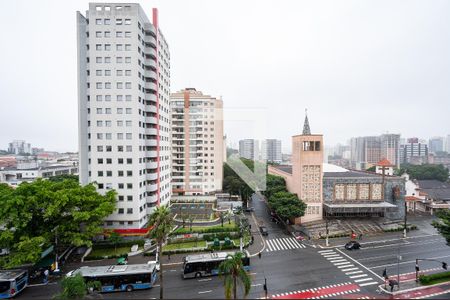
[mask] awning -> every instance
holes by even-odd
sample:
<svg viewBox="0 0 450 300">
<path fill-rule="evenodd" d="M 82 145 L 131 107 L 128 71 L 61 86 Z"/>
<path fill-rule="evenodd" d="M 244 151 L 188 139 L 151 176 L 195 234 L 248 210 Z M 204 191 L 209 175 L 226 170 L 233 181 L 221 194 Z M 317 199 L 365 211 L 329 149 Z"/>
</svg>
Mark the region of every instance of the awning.
<svg viewBox="0 0 450 300">
<path fill-rule="evenodd" d="M 395 205 L 388 202 L 374 202 L 372 203 L 368 202 L 360 203 L 324 203 L 324 208 L 327 213 L 346 212 L 375 212 L 373 213 L 380 212 L 397 211 L 398 207 Z"/>
</svg>

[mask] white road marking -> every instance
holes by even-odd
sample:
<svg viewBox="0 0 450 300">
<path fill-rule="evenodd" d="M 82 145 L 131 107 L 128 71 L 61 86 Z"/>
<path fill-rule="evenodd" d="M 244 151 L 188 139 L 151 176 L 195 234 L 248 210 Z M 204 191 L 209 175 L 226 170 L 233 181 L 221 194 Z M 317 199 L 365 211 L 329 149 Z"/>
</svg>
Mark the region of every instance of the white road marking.
<svg viewBox="0 0 450 300">
<path fill-rule="evenodd" d="M 348 265 L 349 263 L 346 259 L 345 262 L 333 263 L 333 265 L 337 266 L 344 265 Z"/>
<path fill-rule="evenodd" d="M 370 282 L 366 283 L 358 284 L 361 286 L 366 286 L 371 285 L 378 284 L 378 282 Z"/>
<path fill-rule="evenodd" d="M 347 265 L 338 266 L 336 267 L 341 269 L 342 268 L 351 267 L 355 266 L 352 264 Z"/>
<path fill-rule="evenodd" d="M 332 263 L 340 262 L 344 261 L 348 261 L 347 260 L 342 258 L 343 257 L 335 257 L 337 258 L 327 259 Z"/>
<path fill-rule="evenodd" d="M 318 253 L 323 253 L 334 252 L 334 250 L 322 250 L 318 251 Z"/>
<path fill-rule="evenodd" d="M 360 263 L 351 257 L 341 251 L 342 250 L 336 249 L 338 251 L 342 254 L 347 257 L 351 260 L 358 264 L 365 269 L 373 274 L 378 278 L 383 281 L 385 280 L 382 277 L 375 273 L 371 270 Z"/>
<path fill-rule="evenodd" d="M 348 275 L 361 273 L 364 271 L 359 270 L 358 271 L 354 271 L 345 273 L 345 275 Z"/>
<path fill-rule="evenodd" d="M 373 280 L 373 279 L 369 277 L 370 278 L 366 278 L 354 280 L 354 281 L 358 283 L 359 282 L 367 281 L 372 280 Z"/>
<path fill-rule="evenodd" d="M 263 284 L 259 283 L 258 284 L 254 284 L 250 285 L 253 287 L 260 286 Z"/>
<path fill-rule="evenodd" d="M 213 278 L 209 278 L 205 279 L 201 279 L 197 281 L 199 282 L 202 282 L 211 281 L 212 279 Z"/>
<path fill-rule="evenodd" d="M 378 266 L 370 267 L 370 269 L 374 269 L 379 268 L 393 266 L 397 265 L 399 263 L 393 263 L 395 264 L 390 264 L 382 265 Z M 445 258 L 450 257 L 450 255 L 446 255 L 448 256 L 443 256 L 428 258 L 430 259 L 434 259 Z M 404 264 L 413 263 L 417 262 L 415 260 L 411 260 L 411 261 L 400 262 L 399 264 Z M 382 279 L 381 276 L 380 278 Z"/>
<path fill-rule="evenodd" d="M 356 275 L 350 276 L 351 279 L 365 277 L 369 275 L 365 274 L 362 274 L 360 275 Z"/>
<path fill-rule="evenodd" d="M 343 269 L 341 270 L 345 272 L 349 271 L 358 270 L 358 269 L 356 266 L 355 268 Z"/>
<path fill-rule="evenodd" d="M 200 294 L 209 293 L 213 291 L 211 290 L 207 290 L 209 291 L 201 291 L 197 293 Z"/>
</svg>

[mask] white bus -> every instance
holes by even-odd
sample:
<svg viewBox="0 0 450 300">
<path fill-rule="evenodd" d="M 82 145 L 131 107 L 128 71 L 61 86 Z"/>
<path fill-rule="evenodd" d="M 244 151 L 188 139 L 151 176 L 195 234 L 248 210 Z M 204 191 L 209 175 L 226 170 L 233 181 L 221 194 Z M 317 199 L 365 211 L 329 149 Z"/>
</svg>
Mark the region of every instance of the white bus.
<svg viewBox="0 0 450 300">
<path fill-rule="evenodd" d="M 196 278 L 205 276 L 218 275 L 219 273 L 219 266 L 226 258 L 229 254 L 231 255 L 235 254 L 232 252 L 218 252 L 214 253 L 211 253 L 192 255 L 187 256 L 183 258 L 183 278 Z M 242 259 L 244 268 L 247 272 L 250 268 L 250 259 L 248 253 L 244 253 L 244 257 Z"/>
<path fill-rule="evenodd" d="M 0 270 L 0 299 L 10 298 L 15 296 L 28 286 L 28 272 L 25 270 Z"/>
<path fill-rule="evenodd" d="M 92 266 L 94 267 L 85 266 L 70 272 L 65 276 L 73 276 L 77 274 L 81 274 L 86 282 L 93 281 L 99 281 L 101 284 L 101 288 L 100 292 L 129 291 L 152 288 L 156 280 L 157 276 L 156 263 L 148 263 L 146 264 L 112 265 L 110 266 Z"/>
</svg>

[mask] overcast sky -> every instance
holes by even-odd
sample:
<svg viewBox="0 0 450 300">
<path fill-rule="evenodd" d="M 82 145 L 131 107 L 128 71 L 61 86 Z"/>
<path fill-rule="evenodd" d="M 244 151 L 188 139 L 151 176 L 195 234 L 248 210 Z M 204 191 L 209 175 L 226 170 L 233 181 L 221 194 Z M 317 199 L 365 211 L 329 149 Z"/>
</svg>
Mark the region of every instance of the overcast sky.
<svg viewBox="0 0 450 300">
<path fill-rule="evenodd" d="M 160 26 L 169 44 L 171 55 L 171 86 L 173 91 L 186 87 L 194 87 L 214 96 L 223 96 L 225 108 L 266 110 L 270 119 L 268 126 L 268 138 L 281 138 L 284 149 L 290 149 L 290 136 L 300 133 L 304 117 L 304 108 L 308 108 L 312 133 L 323 133 L 326 145 L 345 141 L 352 136 L 375 135 L 387 132 L 401 133 L 403 137 L 417 136 L 423 138 L 450 133 L 450 1 L 360 1 L 260 1 L 216 1 L 166 0 L 162 1 L 138 1 L 150 17 L 152 7 L 159 7 Z M 77 111 L 76 10 L 85 13 L 89 1 L 0 1 L 1 46 L 0 51 L 0 149 L 7 149 L 7 143 L 14 139 L 24 139 L 36 146 L 59 151 L 77 151 Z M 251 137 L 253 132 L 235 122 L 226 122 L 225 129 L 229 141 L 236 142 L 240 139 Z"/>
</svg>

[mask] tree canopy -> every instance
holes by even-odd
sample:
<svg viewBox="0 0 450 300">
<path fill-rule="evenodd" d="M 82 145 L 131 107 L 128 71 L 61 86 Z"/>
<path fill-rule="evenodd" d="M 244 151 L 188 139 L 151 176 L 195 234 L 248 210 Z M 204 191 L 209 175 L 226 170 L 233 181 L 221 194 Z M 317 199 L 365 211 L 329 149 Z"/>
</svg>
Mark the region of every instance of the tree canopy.
<svg viewBox="0 0 450 300">
<path fill-rule="evenodd" d="M 293 219 L 304 216 L 305 210 L 307 206 L 304 202 L 300 200 L 296 194 L 291 193 L 283 191 L 281 191 L 273 194 L 268 200 L 271 207 L 282 220 Z"/>
<path fill-rule="evenodd" d="M 438 212 L 437 216 L 439 217 L 439 221 L 434 221 L 432 224 L 438 231 L 446 240 L 448 245 L 450 246 L 450 210 L 445 210 Z"/>
<path fill-rule="evenodd" d="M 444 182 L 449 179 L 449 170 L 442 165 L 425 164 L 421 165 L 414 165 L 406 164 L 402 165 L 398 172 L 399 176 L 405 173 L 409 174 L 411 179 L 424 180 L 438 180 Z"/>
<path fill-rule="evenodd" d="M 224 171 L 223 190 L 232 195 L 241 195 L 244 199 L 248 199 L 252 195 L 253 191 L 241 177 L 237 175 L 233 169 L 226 163 L 224 163 L 223 173 Z M 243 163 L 251 170 L 254 171 L 254 162 L 255 161 L 243 158 L 240 158 Z"/>
<path fill-rule="evenodd" d="M 39 179 L 31 183 L 24 182 L 14 189 L 6 185 L 0 185 L 0 223 L 3 227 L 0 233 L 0 246 L 11 250 L 7 260 L 0 261 L 0 265 L 11 267 L 27 263 L 33 263 L 37 262 L 44 248 L 52 244 L 56 235 L 60 244 L 80 246 L 92 244 L 92 238 L 102 232 L 103 219 L 114 211 L 116 204 L 116 193 L 112 190 L 103 195 L 98 193 L 95 186 L 91 184 L 81 187 L 77 181 L 68 179 L 61 181 L 52 181 Z"/>
</svg>

